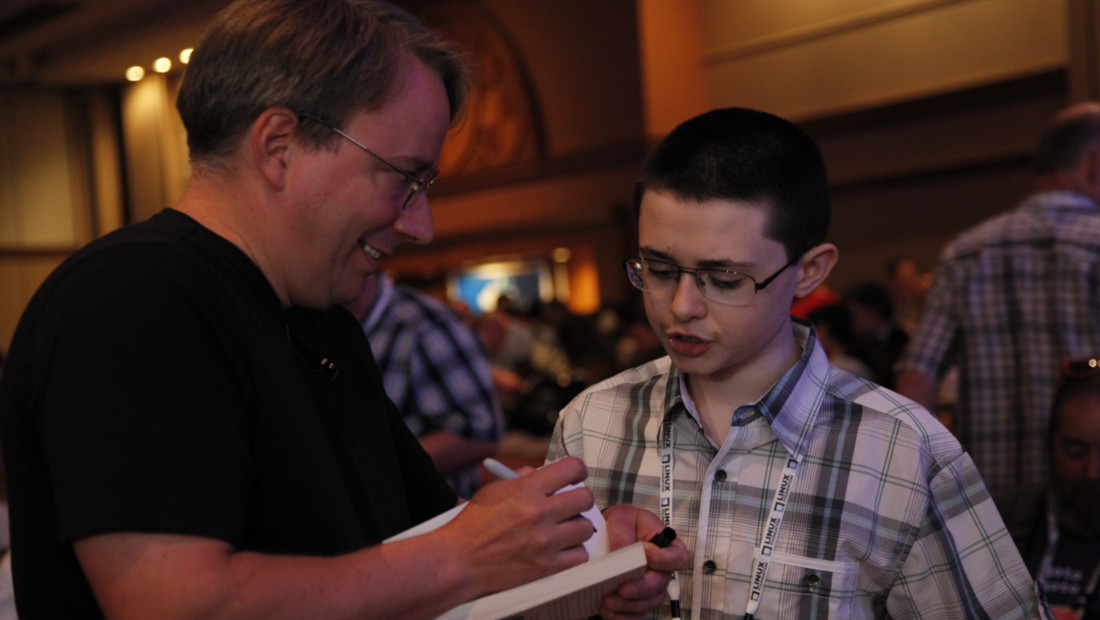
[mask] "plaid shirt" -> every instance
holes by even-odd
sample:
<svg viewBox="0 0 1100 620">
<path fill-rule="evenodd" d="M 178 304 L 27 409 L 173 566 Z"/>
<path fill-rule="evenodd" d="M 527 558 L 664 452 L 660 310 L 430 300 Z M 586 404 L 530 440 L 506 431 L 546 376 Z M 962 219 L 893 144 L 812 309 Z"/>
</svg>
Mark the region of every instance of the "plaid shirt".
<svg viewBox="0 0 1100 620">
<path fill-rule="evenodd" d="M 953 360 L 959 367 L 957 432 L 990 489 L 997 493 L 1021 484 L 1046 482 L 1047 472 L 1046 432 L 1060 361 L 1067 357 L 1100 353 L 1100 209 L 1084 196 L 1063 190 L 1036 193 L 1017 208 L 965 232 L 943 250 L 920 322 L 897 368 L 915 370 L 937 377 Z"/>
<path fill-rule="evenodd" d="M 394 285 L 391 279 L 383 275 L 380 279 L 378 299 L 363 324 L 374 355 L 382 372 L 386 393 L 401 412 L 408 427 L 418 437 L 439 431 L 447 431 L 464 438 L 478 440 L 498 440 L 502 434 L 503 416 L 493 388 L 489 364 L 477 337 L 461 318 L 439 301 L 418 291 Z M 447 478 L 458 495 L 468 499 L 477 489 L 480 482 L 479 464 Z"/>
<path fill-rule="evenodd" d="M 683 378 L 666 357 L 620 374 L 583 392 L 561 414 L 547 459 L 570 455 L 581 457 L 589 467 L 587 482 L 601 507 L 626 502 L 660 514 L 661 425 L 672 424 L 675 431 L 671 524 L 693 554 L 693 567 L 680 575 L 683 606 L 691 618 L 740 618 L 747 606 L 752 558 L 767 526 L 769 512 L 789 451 L 802 459 L 794 477 L 759 607 L 758 618 L 1039 618 L 1040 597 L 973 464 L 953 436 L 924 409 L 903 397 L 830 366 L 810 327 L 797 321 L 794 328 L 804 355 L 758 402 L 741 405 L 732 411 L 732 428 L 723 446 L 716 447 L 707 439 L 684 389 Z"/>
</svg>

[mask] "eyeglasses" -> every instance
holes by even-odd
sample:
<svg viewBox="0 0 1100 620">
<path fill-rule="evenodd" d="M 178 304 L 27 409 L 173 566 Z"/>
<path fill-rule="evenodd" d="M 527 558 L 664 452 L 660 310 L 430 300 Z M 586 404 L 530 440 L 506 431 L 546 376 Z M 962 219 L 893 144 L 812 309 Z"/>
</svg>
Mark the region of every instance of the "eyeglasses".
<svg viewBox="0 0 1100 620">
<path fill-rule="evenodd" d="M 402 210 L 414 199 L 421 194 L 427 192 L 434 183 L 438 175 L 438 170 L 429 171 L 425 177 L 419 178 L 413 174 L 400 168 L 362 144 L 343 131 L 309 114 L 300 113 L 299 116 L 316 122 L 349 141 L 405 178 L 411 184 L 402 204 Z"/>
<path fill-rule="evenodd" d="M 1087 379 L 1095 376 L 1100 375 L 1100 358 L 1094 358 L 1083 357 L 1079 358 L 1069 358 L 1062 361 L 1059 367 L 1059 376 L 1060 380 L 1073 379 Z"/>
<path fill-rule="evenodd" d="M 770 276 L 758 283 L 753 277 L 735 271 L 717 268 L 688 269 L 662 259 L 638 257 L 626 259 L 623 264 L 632 285 L 641 290 L 653 293 L 670 293 L 676 290 L 681 273 L 693 274 L 700 291 L 704 298 L 717 303 L 728 305 L 747 305 L 751 303 L 756 293 L 766 287 L 785 270 L 801 258 L 801 254 L 791 260 Z"/>
</svg>

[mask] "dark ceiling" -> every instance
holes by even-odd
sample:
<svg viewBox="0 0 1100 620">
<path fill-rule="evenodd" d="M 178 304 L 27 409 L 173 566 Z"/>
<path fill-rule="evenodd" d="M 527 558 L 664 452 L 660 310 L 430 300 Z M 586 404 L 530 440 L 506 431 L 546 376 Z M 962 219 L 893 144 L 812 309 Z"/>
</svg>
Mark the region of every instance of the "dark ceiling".
<svg viewBox="0 0 1100 620">
<path fill-rule="evenodd" d="M 65 86 L 120 82 L 126 67 L 142 64 L 147 70 L 155 58 L 166 56 L 175 60 L 180 50 L 194 45 L 214 13 L 227 4 L 229 0 L 1 0 L 0 5 L 0 86 Z"/>
</svg>

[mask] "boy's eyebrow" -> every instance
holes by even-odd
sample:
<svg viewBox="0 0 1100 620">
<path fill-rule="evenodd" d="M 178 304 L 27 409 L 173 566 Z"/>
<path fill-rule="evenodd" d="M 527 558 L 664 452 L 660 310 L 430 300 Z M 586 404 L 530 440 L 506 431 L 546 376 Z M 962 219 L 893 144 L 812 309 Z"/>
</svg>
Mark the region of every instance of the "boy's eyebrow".
<svg viewBox="0 0 1100 620">
<path fill-rule="evenodd" d="M 727 259 L 706 259 L 698 262 L 696 266 L 702 268 L 734 269 L 735 270 L 749 268 L 753 267 L 756 263 L 745 261 L 738 262 Z M 638 252 L 644 257 L 649 257 L 667 261 L 675 264 L 679 264 L 672 256 L 664 252 L 645 247 L 641 247 Z"/>
</svg>

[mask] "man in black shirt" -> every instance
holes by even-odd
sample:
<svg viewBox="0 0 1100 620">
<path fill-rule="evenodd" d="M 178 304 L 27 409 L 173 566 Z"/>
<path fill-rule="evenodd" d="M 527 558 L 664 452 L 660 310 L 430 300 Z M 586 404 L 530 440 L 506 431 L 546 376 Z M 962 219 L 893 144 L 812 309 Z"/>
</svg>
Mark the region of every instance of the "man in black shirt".
<svg viewBox="0 0 1100 620">
<path fill-rule="evenodd" d="M 523 583 L 584 561 L 591 524 L 575 517 L 593 504 L 587 489 L 554 492 L 585 477 L 584 464 L 570 459 L 482 490 L 452 522 L 430 533 L 381 546 L 378 542 L 455 505 L 457 501 L 384 394 L 377 368 L 356 320 L 339 305 L 357 298 L 365 280 L 402 241 L 429 242 L 433 233 L 427 199 L 446 132 L 466 97 L 466 74 L 461 55 L 402 11 L 383 3 L 365 0 L 240 0 L 221 12 L 193 55 L 178 97 L 193 165 L 192 181 L 178 203 L 150 220 L 110 234 L 79 251 L 54 272 L 31 301 L 17 329 L 0 386 L 0 429 L 10 486 L 14 581 L 21 619 L 98 617 L 427 618 L 482 594 Z M 641 612 L 659 604 L 669 572 L 687 565 L 685 547 L 648 548 L 651 572 L 605 599 L 605 611 Z M 607 513 L 609 535 L 620 543 L 649 537 L 663 528 L 656 516 L 623 506 Z"/>
</svg>

